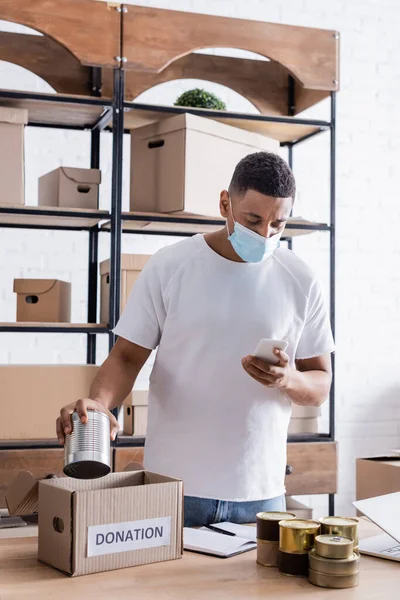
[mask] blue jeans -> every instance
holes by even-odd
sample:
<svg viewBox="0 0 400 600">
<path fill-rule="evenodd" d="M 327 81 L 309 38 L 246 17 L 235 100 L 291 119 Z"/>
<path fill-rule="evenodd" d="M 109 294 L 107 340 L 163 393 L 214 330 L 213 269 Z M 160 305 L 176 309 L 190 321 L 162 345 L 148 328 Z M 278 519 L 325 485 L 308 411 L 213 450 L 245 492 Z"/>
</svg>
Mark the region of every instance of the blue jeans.
<svg viewBox="0 0 400 600">
<path fill-rule="evenodd" d="M 198 527 L 223 522 L 231 522 L 240 524 L 256 522 L 256 515 L 258 512 L 279 511 L 286 511 L 285 495 L 266 500 L 245 502 L 236 502 L 216 500 L 185 496 L 184 503 L 184 527 Z"/>
</svg>

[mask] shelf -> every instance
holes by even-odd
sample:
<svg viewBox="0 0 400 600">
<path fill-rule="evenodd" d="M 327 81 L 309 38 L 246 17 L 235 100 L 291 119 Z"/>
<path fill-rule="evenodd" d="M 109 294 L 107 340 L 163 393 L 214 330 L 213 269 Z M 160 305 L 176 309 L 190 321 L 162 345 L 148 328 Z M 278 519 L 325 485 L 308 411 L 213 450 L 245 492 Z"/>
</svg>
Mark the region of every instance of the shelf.
<svg viewBox="0 0 400 600">
<path fill-rule="evenodd" d="M 10 332 L 15 333 L 19 332 L 28 333 L 32 332 L 41 333 L 91 333 L 96 334 L 109 332 L 109 328 L 106 324 L 68 323 L 21 322 L 0 322 L 0 331 L 5 333 Z"/>
<path fill-rule="evenodd" d="M 80 96 L 52 94 L 39 94 L 4 90 L 0 90 L 0 106 L 24 109 L 28 110 L 28 124 L 32 125 L 57 128 L 90 129 L 98 127 L 102 129 L 111 123 L 112 117 L 111 100 Z"/>
<path fill-rule="evenodd" d="M 222 111 L 165 106 L 155 106 L 130 103 L 124 103 L 125 108 L 124 121 L 124 130 L 131 130 L 178 114 L 189 113 L 204 117 L 210 118 L 229 125 L 264 135 L 270 138 L 277 140 L 283 144 L 296 143 L 330 128 L 330 122 L 287 117 L 281 117 L 256 114 L 235 113 Z"/>
<path fill-rule="evenodd" d="M 116 443 L 116 447 L 143 447 L 145 444 L 146 436 L 140 435 L 126 435 L 122 434 L 117 436 Z"/>
<path fill-rule="evenodd" d="M 52 207 L 14 205 L 0 205 L 0 227 L 38 228 L 59 229 L 88 229 L 97 225 L 102 221 L 110 218 L 109 212 L 100 210 Z"/>
<path fill-rule="evenodd" d="M 211 217 L 190 213 L 182 212 L 170 213 L 166 214 L 162 213 L 147 213 L 138 212 L 134 213 L 122 213 L 123 227 L 123 233 L 132 233 L 160 235 L 193 235 L 199 233 L 209 233 L 219 229 L 225 225 L 225 220 L 220 217 Z M 329 226 L 325 224 L 309 221 L 299 218 L 290 218 L 283 235 L 284 238 L 290 238 L 299 236 L 309 234 L 315 231 L 329 231 Z M 103 230 L 110 231 L 110 221 L 101 226 Z"/>
</svg>

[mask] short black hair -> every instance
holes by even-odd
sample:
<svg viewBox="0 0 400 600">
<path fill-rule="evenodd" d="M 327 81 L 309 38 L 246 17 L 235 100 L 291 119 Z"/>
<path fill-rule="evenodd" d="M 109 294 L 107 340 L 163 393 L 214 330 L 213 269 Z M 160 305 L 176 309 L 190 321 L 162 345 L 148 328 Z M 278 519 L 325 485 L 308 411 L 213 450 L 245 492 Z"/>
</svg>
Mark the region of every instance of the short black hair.
<svg viewBox="0 0 400 600">
<path fill-rule="evenodd" d="M 295 179 L 293 173 L 287 163 L 279 156 L 273 153 L 263 151 L 250 154 L 245 157 L 237 164 L 229 188 L 229 192 L 243 195 L 249 190 L 253 190 L 265 195 L 278 198 L 282 198 L 295 197 L 296 187 Z"/>
</svg>

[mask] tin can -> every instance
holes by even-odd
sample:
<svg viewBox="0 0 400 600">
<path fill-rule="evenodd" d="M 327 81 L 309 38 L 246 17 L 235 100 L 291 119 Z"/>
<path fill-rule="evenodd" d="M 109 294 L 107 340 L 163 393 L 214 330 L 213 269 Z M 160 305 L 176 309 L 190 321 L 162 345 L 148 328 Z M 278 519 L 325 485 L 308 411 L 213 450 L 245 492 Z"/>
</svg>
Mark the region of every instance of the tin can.
<svg viewBox="0 0 400 600">
<path fill-rule="evenodd" d="M 358 519 L 351 517 L 340 517 L 332 516 L 322 518 L 319 520 L 321 524 L 321 534 L 324 534 L 336 536 L 341 536 L 347 538 L 352 539 L 354 543 L 354 550 L 357 551 L 359 546 L 358 533 L 358 526 L 359 522 Z"/>
<path fill-rule="evenodd" d="M 342 537 L 342 536 L 325 535 L 316 535 L 315 542 L 315 549 L 316 555 L 329 559 L 345 559 L 349 558 L 353 555 L 354 547 L 354 543 L 352 539 Z"/>
<path fill-rule="evenodd" d="M 309 572 L 309 582 L 316 586 L 328 588 L 338 589 L 351 588 L 357 586 L 359 582 L 359 573 L 352 575 L 343 576 L 337 575 L 330 575 L 318 573 L 310 569 Z"/>
<path fill-rule="evenodd" d="M 279 549 L 278 561 L 279 571 L 285 575 L 307 577 L 309 569 L 309 560 L 308 553 L 288 553 L 283 551 Z"/>
<path fill-rule="evenodd" d="M 312 549 L 309 554 L 309 567 L 312 571 L 323 574 L 341 576 L 355 575 L 359 571 L 360 559 L 360 555 L 354 552 L 350 557 L 342 559 L 337 559 L 325 558 L 317 555 L 315 549 Z"/>
<path fill-rule="evenodd" d="M 279 542 L 279 525 L 280 521 L 296 519 L 296 517 L 293 513 L 272 511 L 270 512 L 261 512 L 256 515 L 257 527 L 257 539 L 269 541 Z"/>
<path fill-rule="evenodd" d="M 267 567 L 278 567 L 279 563 L 278 561 L 279 551 L 279 542 L 262 540 L 257 539 L 257 563 L 262 566 Z"/>
<path fill-rule="evenodd" d="M 308 554 L 308 551 L 313 548 L 316 536 L 319 532 L 320 526 L 318 522 L 310 520 L 293 519 L 293 520 L 280 521 L 279 549 L 284 552 L 291 553 Z"/>
<path fill-rule="evenodd" d="M 83 424 L 75 411 L 72 415 L 72 421 L 73 429 L 71 434 L 66 435 L 64 450 L 64 472 L 67 476 L 82 479 L 92 479 L 101 477 L 108 474 L 111 470 L 110 449 L 110 422 L 108 416 L 101 412 L 89 410 L 87 423 Z"/>
</svg>

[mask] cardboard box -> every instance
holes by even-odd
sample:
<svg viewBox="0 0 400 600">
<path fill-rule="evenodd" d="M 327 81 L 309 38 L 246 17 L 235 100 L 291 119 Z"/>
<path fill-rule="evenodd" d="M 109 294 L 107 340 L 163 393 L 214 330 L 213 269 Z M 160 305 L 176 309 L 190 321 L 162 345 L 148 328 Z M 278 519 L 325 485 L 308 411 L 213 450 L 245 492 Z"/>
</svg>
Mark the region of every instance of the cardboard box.
<svg viewBox="0 0 400 600">
<path fill-rule="evenodd" d="M 122 254 L 121 259 L 121 312 L 123 311 L 130 294 L 132 288 L 134 284 L 151 255 L 131 254 Z M 109 309 L 110 287 L 110 259 L 103 261 L 100 265 L 101 286 L 100 317 L 100 322 L 105 324 L 109 323 Z"/>
<path fill-rule="evenodd" d="M 317 418 L 321 416 L 321 407 L 307 406 L 303 406 L 292 404 L 292 418 L 302 418 L 306 419 L 311 418 Z"/>
<path fill-rule="evenodd" d="M 380 456 L 365 458 L 360 458 L 356 460 L 356 499 L 360 500 L 388 494 L 400 491 L 400 455 L 388 455 L 386 456 Z"/>
<path fill-rule="evenodd" d="M 183 485 L 181 481 L 145 471 L 132 471 L 125 473 L 115 473 L 96 480 L 55 479 L 39 482 L 39 543 L 38 556 L 39 560 L 69 575 L 75 576 L 182 558 Z"/>
<path fill-rule="evenodd" d="M 312 520 L 313 518 L 313 509 L 310 507 L 302 503 L 290 496 L 286 496 L 286 509 L 287 511 L 295 514 L 297 518 L 301 519 Z"/>
<path fill-rule="evenodd" d="M 146 435 L 147 431 L 148 401 L 148 390 L 133 390 L 131 396 L 126 399 L 123 404 L 124 417 L 123 418 L 123 431 L 125 435 Z"/>
<path fill-rule="evenodd" d="M 42 206 L 87 209 L 98 209 L 99 184 L 101 183 L 101 171 L 97 169 L 85 169 L 77 168 L 61 167 L 51 172 L 46 174 L 39 178 L 39 197 L 38 204 Z"/>
<path fill-rule="evenodd" d="M 17 309 L 16 316 L 17 322 L 44 322 L 61 323 L 70 322 L 71 318 L 71 284 L 63 281 L 51 279 L 14 279 L 14 291 L 17 295 Z"/>
<path fill-rule="evenodd" d="M 0 402 L 0 440 L 56 439 L 55 422 L 60 410 L 64 405 L 88 396 L 90 387 L 99 367 L 92 365 L 0 365 L 0 386 L 2 402 Z"/>
<path fill-rule="evenodd" d="M 254 152 L 264 150 L 275 152 L 279 151 L 279 142 L 251 132 L 205 118 L 189 114 L 181 114 L 131 131 L 131 176 L 130 211 L 137 211 L 166 213 L 183 210 L 206 215 L 219 215 L 219 196 L 221 191 L 228 188 L 234 169 L 239 161 L 247 155 Z"/>
<path fill-rule="evenodd" d="M 318 433 L 318 418 L 314 417 L 310 418 L 294 418 L 292 417 L 289 423 L 288 432 L 289 435 L 298 434 L 304 434 L 308 433 L 311 434 Z"/>
<path fill-rule="evenodd" d="M 38 479 L 31 473 L 27 471 L 21 471 L 7 490 L 5 498 L 9 514 L 13 516 L 18 516 L 31 515 L 38 512 Z"/>
<path fill-rule="evenodd" d="M 3 205 L 25 205 L 24 172 L 24 127 L 28 121 L 28 111 L 24 109 L 18 109 L 0 106 L 0 203 Z"/>
</svg>

